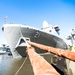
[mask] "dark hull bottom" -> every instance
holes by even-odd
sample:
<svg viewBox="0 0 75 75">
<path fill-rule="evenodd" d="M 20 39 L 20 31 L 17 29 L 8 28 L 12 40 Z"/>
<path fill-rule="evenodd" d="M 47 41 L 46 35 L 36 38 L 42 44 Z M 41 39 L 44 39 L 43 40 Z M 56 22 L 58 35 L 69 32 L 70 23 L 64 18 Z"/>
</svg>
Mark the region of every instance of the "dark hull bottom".
<svg viewBox="0 0 75 75">
<path fill-rule="evenodd" d="M 44 32 L 32 29 L 25 28 L 21 28 L 21 32 L 23 37 L 31 39 L 30 40 L 30 41 L 41 44 L 54 47 L 56 48 L 67 49 L 67 45 L 66 44 L 62 39 L 58 37 Z M 26 47 L 24 46 L 17 46 L 16 50 L 17 50 L 22 57 L 25 57 L 27 55 L 26 52 Z M 46 53 L 46 51 L 41 50 L 35 47 L 36 51 L 36 52 L 41 54 L 42 53 Z M 20 39 L 20 40 L 19 44 L 23 42 L 24 43 L 25 42 L 24 39 Z"/>
<path fill-rule="evenodd" d="M 19 54 L 23 57 L 26 57 L 27 56 L 26 49 L 27 47 L 26 46 L 22 47 L 18 46 L 16 49 Z M 41 54 L 46 53 L 48 52 L 46 51 L 44 51 L 39 49 L 35 47 L 34 47 L 37 53 Z"/>
</svg>

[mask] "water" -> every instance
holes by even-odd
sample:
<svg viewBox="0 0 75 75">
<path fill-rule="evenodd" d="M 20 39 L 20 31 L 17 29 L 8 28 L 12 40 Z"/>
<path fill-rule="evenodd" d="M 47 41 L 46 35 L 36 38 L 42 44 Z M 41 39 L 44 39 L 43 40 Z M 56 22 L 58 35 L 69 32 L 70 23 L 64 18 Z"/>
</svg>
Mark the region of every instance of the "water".
<svg viewBox="0 0 75 75">
<path fill-rule="evenodd" d="M 12 56 L 8 56 L 6 53 L 5 55 L 0 55 L 0 75 L 15 75 L 19 68 L 20 68 L 24 61 L 25 61 L 25 59 L 26 59 L 26 61 L 23 66 L 19 71 L 17 75 L 34 75 L 32 67 L 30 63 L 30 61 L 29 58 L 27 57 L 27 59 L 26 58 L 22 58 L 22 57 L 14 58 Z M 58 71 L 61 70 L 60 72 L 63 73 L 64 69 L 66 69 L 66 67 L 65 67 L 64 59 L 61 60 L 59 60 L 59 58 L 58 57 L 52 57 L 52 55 L 51 54 L 44 55 L 44 57 L 49 63 L 52 63 L 53 66 L 56 68 L 54 65 L 58 66 L 59 69 Z M 61 63 L 63 64 L 61 65 Z M 67 75 L 66 73 L 65 75 Z M 53 59 L 55 59 L 53 60 Z M 43 55 L 42 55 L 43 56 Z M 53 65 L 54 64 L 54 65 Z"/>
<path fill-rule="evenodd" d="M 8 70 L 9 64 L 11 61 L 11 56 L 10 58 L 6 56 L 8 55 L 0 55 L 0 75 L 5 75 L 7 70 Z"/>
<path fill-rule="evenodd" d="M 11 57 L 13 56 L 4 55 L 0 55 L 1 59 L 0 57 L 0 75 L 15 75 L 17 71 L 20 67 L 25 59 L 26 58 L 20 58 L 22 57 L 16 58 Z M 27 59 L 25 63 L 17 75 L 34 75 L 32 69 L 29 59 Z"/>
</svg>

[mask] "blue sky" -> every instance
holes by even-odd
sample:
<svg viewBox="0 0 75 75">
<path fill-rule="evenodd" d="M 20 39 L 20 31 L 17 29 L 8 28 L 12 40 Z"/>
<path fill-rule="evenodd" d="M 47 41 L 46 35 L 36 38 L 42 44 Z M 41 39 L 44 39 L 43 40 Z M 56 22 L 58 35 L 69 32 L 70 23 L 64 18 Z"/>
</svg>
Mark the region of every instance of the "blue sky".
<svg viewBox="0 0 75 75">
<path fill-rule="evenodd" d="M 30 26 L 36 27 L 37 28 L 41 28 L 42 26 L 42 22 L 45 20 L 49 22 L 50 24 L 54 25 L 58 25 L 60 28 L 60 33 L 62 38 L 66 38 L 67 37 L 69 33 L 69 29 L 74 28 L 75 28 L 75 0 L 0 0 L 0 35 L 1 33 L 0 40 L 0 44 L 5 43 L 6 43 L 6 40 L 4 34 L 1 30 L 2 25 L 5 23 L 4 20 L 4 19 L 7 15 L 8 17 L 6 21 L 6 23 L 13 22 L 19 24 L 26 24 Z"/>
</svg>

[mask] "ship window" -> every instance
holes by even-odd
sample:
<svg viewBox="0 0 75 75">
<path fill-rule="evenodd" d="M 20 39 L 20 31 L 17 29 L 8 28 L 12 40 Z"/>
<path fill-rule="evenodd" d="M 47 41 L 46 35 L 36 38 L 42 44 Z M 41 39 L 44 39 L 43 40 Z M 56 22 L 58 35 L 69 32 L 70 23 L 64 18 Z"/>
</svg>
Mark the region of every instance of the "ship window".
<svg viewBox="0 0 75 75">
<path fill-rule="evenodd" d="M 55 27 L 55 30 L 58 31 L 60 30 L 59 27 Z"/>
<path fill-rule="evenodd" d="M 52 32 L 50 29 L 49 32 Z"/>
</svg>

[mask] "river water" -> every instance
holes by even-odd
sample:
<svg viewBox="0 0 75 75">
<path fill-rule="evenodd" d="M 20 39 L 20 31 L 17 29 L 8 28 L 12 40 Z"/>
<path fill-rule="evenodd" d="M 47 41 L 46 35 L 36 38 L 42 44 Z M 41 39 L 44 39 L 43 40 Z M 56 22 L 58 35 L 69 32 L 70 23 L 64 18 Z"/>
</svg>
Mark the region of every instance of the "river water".
<svg viewBox="0 0 75 75">
<path fill-rule="evenodd" d="M 0 75 L 15 75 L 17 71 L 25 60 L 26 58 L 20 58 L 22 57 L 13 58 L 12 56 L 8 56 L 7 54 L 5 55 L 0 55 Z M 32 69 L 29 59 L 27 58 L 27 59 L 23 66 L 20 70 L 17 75 L 34 75 Z"/>
<path fill-rule="evenodd" d="M 12 56 L 10 56 L 8 54 L 5 54 L 5 55 L 0 55 L 0 75 L 34 75 L 33 70 L 32 70 L 32 67 L 30 63 L 30 61 L 28 57 L 25 58 L 22 58 L 22 57 L 13 58 Z M 44 55 L 44 56 L 42 55 L 50 63 L 54 64 L 53 66 L 57 69 L 58 68 L 58 69 L 60 69 L 58 70 L 61 73 L 61 75 L 67 75 L 67 74 L 63 74 L 65 72 L 66 66 L 65 65 L 64 59 L 58 57 L 52 57 L 52 55 L 51 54 Z M 22 64 L 24 63 L 24 65 L 21 67 Z M 56 65 L 57 66 L 57 68 L 54 65 Z M 62 59 L 62 60 L 61 59 Z M 25 62 L 25 63 L 24 62 Z M 21 69 L 20 68 L 21 68 Z M 20 70 L 19 70 L 20 69 Z M 19 71 L 18 70 L 19 70 Z M 59 70 L 60 70 L 60 71 Z M 18 73 L 17 72 L 18 72 Z M 17 73 L 17 74 L 16 74 Z"/>
</svg>

